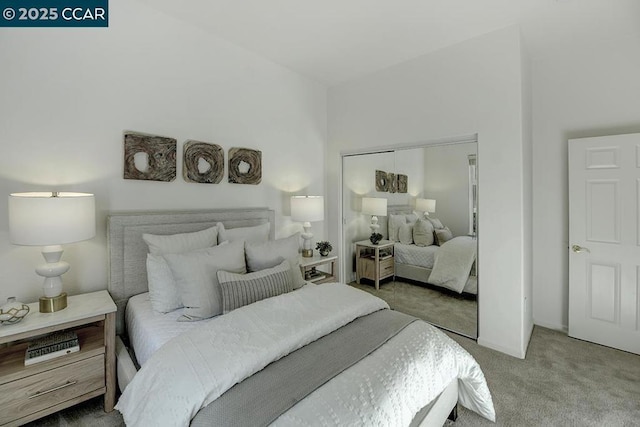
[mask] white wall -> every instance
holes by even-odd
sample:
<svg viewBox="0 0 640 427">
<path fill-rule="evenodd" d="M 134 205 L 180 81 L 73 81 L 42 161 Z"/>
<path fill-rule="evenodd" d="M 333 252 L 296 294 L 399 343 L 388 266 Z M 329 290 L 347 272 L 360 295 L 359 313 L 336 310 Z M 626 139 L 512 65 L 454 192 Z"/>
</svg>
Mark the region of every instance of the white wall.
<svg viewBox="0 0 640 427">
<path fill-rule="evenodd" d="M 576 50 L 534 60 L 532 65 L 533 75 L 533 106 L 534 210 L 533 223 L 535 232 L 533 257 L 534 265 L 534 320 L 536 324 L 557 329 L 566 329 L 568 325 L 568 268 L 569 256 L 567 139 L 640 132 L 640 39 L 630 38 L 623 43 L 594 45 L 584 50 Z"/>
<path fill-rule="evenodd" d="M 7 196 L 10 192 L 44 190 L 84 191 L 95 193 L 98 213 L 97 236 L 91 241 L 67 245 L 64 257 L 73 269 L 65 275 L 65 288 L 70 294 L 107 288 L 107 272 L 105 216 L 110 211 L 162 209 L 196 209 L 265 206 L 276 210 L 277 236 L 287 235 L 302 227 L 288 220 L 290 194 L 324 194 L 324 162 L 326 131 L 326 88 L 277 65 L 134 1 L 111 0 L 109 29 L 0 28 L 0 62 L 2 66 L 0 85 L 0 194 L 0 302 L 12 295 L 23 301 L 35 301 L 41 294 L 42 279 L 33 272 L 36 265 L 43 262 L 38 248 L 12 246 L 8 241 Z M 133 130 L 177 138 L 179 154 L 186 138 L 220 144 L 227 152 L 232 146 L 261 149 L 263 157 L 263 178 L 260 186 L 229 184 L 225 179 L 218 185 L 184 183 L 179 158 L 177 180 L 170 183 L 123 180 L 123 130 Z M 323 223 L 313 223 L 317 240 L 325 236 Z"/>
<path fill-rule="evenodd" d="M 328 100 L 329 141 L 327 158 L 328 188 L 339 188 L 340 151 L 395 144 L 401 144 L 478 133 L 479 189 L 479 269 L 480 276 L 479 343 L 519 357 L 524 357 L 529 337 L 523 333 L 523 298 L 524 228 L 523 209 L 522 84 L 520 35 L 517 28 L 511 27 L 482 36 L 350 82 L 330 88 Z M 340 221 L 340 201 L 337 191 L 328 193 L 330 238 L 337 241 Z"/>
<path fill-rule="evenodd" d="M 449 227 L 454 236 L 468 235 L 469 229 L 469 174 L 468 155 L 477 153 L 477 143 L 465 143 L 461 144 L 438 145 L 425 149 L 425 171 L 424 198 L 436 199 L 436 212 L 430 215 L 440 219 L 445 226 Z"/>
</svg>

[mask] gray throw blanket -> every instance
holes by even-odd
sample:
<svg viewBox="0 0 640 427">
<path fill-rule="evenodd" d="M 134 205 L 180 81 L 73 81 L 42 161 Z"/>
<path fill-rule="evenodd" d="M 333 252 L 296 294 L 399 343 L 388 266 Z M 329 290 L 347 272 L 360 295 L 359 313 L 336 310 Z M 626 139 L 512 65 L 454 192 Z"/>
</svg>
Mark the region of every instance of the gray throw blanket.
<svg viewBox="0 0 640 427">
<path fill-rule="evenodd" d="M 237 384 L 211 403 L 200 410 L 192 420 L 191 425 L 199 427 L 210 426 L 264 426 L 273 422 L 282 414 L 315 390 L 377 349 L 417 319 L 399 312 L 388 310 L 381 310 L 358 319 L 272 363 L 252 376 Z"/>
</svg>

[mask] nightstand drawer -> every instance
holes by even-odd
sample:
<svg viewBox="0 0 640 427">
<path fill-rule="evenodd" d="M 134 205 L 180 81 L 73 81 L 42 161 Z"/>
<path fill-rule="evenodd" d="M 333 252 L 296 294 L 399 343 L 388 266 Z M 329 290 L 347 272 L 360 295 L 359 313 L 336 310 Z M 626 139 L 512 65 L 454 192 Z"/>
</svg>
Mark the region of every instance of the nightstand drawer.
<svg viewBox="0 0 640 427">
<path fill-rule="evenodd" d="M 387 277 L 393 275 L 394 275 L 394 258 L 390 258 L 380 261 L 380 276 L 383 277 Z"/>
<path fill-rule="evenodd" d="M 0 393 L 0 424 L 4 424 L 14 420 L 22 418 L 34 413 L 105 387 L 105 378 L 104 355 L 99 355 L 67 365 L 4 384 Z"/>
</svg>

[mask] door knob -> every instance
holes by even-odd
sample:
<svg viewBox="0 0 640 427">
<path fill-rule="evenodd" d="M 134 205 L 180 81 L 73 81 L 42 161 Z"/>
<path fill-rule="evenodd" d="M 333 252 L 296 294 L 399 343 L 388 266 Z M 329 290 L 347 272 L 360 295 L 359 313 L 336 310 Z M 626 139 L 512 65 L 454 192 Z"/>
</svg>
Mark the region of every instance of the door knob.
<svg viewBox="0 0 640 427">
<path fill-rule="evenodd" d="M 585 252 L 589 252 L 590 254 L 590 250 L 588 248 L 579 246 L 580 245 L 573 245 L 571 248 L 573 252 L 578 253 Z"/>
</svg>

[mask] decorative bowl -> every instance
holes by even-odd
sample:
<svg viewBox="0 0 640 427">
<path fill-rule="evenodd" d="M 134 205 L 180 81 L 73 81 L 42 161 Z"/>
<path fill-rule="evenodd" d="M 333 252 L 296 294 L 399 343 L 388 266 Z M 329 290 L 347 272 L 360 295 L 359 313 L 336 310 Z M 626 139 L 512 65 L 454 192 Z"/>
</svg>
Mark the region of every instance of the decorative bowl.
<svg viewBox="0 0 640 427">
<path fill-rule="evenodd" d="M 24 318 L 29 312 L 29 308 L 26 304 L 16 301 L 15 297 L 11 297 L 7 299 L 7 303 L 0 307 L 0 324 L 13 324 L 18 322 Z"/>
</svg>

